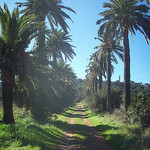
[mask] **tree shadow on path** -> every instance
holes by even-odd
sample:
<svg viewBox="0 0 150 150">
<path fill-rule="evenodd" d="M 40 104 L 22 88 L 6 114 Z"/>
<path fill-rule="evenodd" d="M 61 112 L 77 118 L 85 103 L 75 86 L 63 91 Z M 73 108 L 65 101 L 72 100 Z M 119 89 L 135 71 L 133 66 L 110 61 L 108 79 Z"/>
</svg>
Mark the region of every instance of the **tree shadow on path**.
<svg viewBox="0 0 150 150">
<path fill-rule="evenodd" d="M 52 124 L 53 124 L 57 127 L 63 130 L 67 133 L 62 140 L 61 139 L 60 146 L 57 148 L 60 150 L 99 150 L 99 145 L 101 142 L 102 148 L 101 146 L 101 150 L 107 150 L 109 149 L 105 147 L 106 143 L 103 137 L 96 131 L 96 127 L 93 126 L 89 126 L 80 124 L 69 124 L 69 123 L 57 120 L 55 121 L 53 121 Z M 82 108 L 78 108 L 73 110 L 75 110 L 75 113 L 71 114 L 72 113 L 64 113 L 63 115 L 73 119 L 78 118 L 85 119 L 89 116 L 84 114 L 85 110 Z M 104 130 L 104 126 L 106 130 L 112 129 L 113 127 L 107 125 L 102 125 Z M 80 114 L 76 114 L 76 112 L 78 112 L 81 111 Z M 76 136 L 77 135 L 79 136 Z"/>
</svg>

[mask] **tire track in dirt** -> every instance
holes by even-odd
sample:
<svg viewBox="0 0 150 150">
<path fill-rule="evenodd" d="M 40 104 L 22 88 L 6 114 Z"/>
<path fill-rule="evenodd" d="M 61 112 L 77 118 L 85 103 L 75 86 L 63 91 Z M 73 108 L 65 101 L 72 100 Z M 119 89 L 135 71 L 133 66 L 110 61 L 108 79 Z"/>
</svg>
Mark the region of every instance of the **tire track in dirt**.
<svg viewBox="0 0 150 150">
<path fill-rule="evenodd" d="M 110 150 L 110 149 L 107 144 L 107 143 L 103 136 L 100 135 L 96 129 L 96 127 L 91 124 L 84 116 L 85 116 L 85 110 L 82 104 L 80 104 L 79 106 L 78 104 L 78 109 L 81 109 L 82 110 L 81 117 L 82 115 L 82 119 L 86 124 L 89 128 L 89 138 L 91 139 L 91 143 L 89 145 L 88 150 Z"/>
</svg>

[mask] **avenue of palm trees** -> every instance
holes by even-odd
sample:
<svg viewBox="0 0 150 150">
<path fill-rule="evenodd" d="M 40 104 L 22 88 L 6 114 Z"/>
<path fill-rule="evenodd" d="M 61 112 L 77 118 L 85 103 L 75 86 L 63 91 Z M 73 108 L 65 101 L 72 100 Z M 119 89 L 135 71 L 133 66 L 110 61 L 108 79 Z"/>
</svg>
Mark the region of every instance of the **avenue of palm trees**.
<svg viewBox="0 0 150 150">
<path fill-rule="evenodd" d="M 96 47 L 97 51 L 91 57 L 87 72 L 88 72 L 87 77 L 87 81 L 88 93 L 92 86 L 92 90 L 97 92 L 97 77 L 99 77 L 99 89 L 101 89 L 102 75 L 105 79 L 107 76 L 107 111 L 111 113 L 111 76 L 114 71 L 115 68 L 111 65 L 111 61 L 113 61 L 117 63 L 117 59 L 116 59 L 114 54 L 112 53 L 115 53 L 122 59 L 123 56 L 124 68 L 124 104 L 125 110 L 126 112 L 130 104 L 130 97 L 131 99 L 130 92 L 130 55 L 129 36 L 129 32 L 131 35 L 133 39 L 133 35 L 135 35 L 137 30 L 142 33 L 145 39 L 147 44 L 149 44 L 148 40 L 150 39 L 150 17 L 148 14 L 149 10 L 149 6 L 135 0 L 110 0 L 110 2 L 106 3 L 103 4 L 103 7 L 107 9 L 106 10 L 100 13 L 101 19 L 97 21 L 97 24 L 100 25 L 98 32 L 98 38 L 97 38 L 102 44 Z M 119 46 L 120 41 L 122 41 L 123 45 L 123 47 Z M 149 5 L 149 1 L 145 1 L 148 3 Z M 116 40 L 117 46 L 115 43 Z"/>
<path fill-rule="evenodd" d="M 62 0 L 27 0 L 25 3 L 17 2 L 16 7 L 11 13 L 7 4 L 0 8 L 0 25 L 1 29 L 0 40 L 0 63 L 2 86 L 3 112 L 3 122 L 7 124 L 15 123 L 13 112 L 13 100 L 15 100 L 17 104 L 29 108 L 33 108 L 33 112 L 42 108 L 44 112 L 53 113 L 57 110 L 60 111 L 71 103 L 70 100 L 75 98 L 75 80 L 76 76 L 71 67 L 67 64 L 67 60 L 71 61 L 76 54 L 74 51 L 75 46 L 72 45 L 71 35 L 69 35 L 69 27 L 66 22 L 67 19 L 73 22 L 70 16 L 66 12 L 76 13 L 71 8 L 63 5 Z M 110 0 L 110 2 L 103 4 L 103 7 L 107 9 L 100 13 L 101 19 L 97 21 L 97 25 L 99 25 L 98 36 L 94 38 L 100 41 L 100 45 L 95 47 L 96 52 L 92 54 L 87 71 L 86 82 L 86 91 L 89 93 L 103 89 L 102 88 L 102 77 L 107 78 L 107 111 L 111 113 L 111 76 L 115 71 L 115 69 L 111 62 L 118 63 L 116 55 L 124 62 L 124 90 L 125 110 L 126 112 L 130 104 L 130 56 L 129 33 L 133 36 L 137 30 L 141 32 L 146 40 L 147 44 L 150 38 L 150 16 L 148 15 L 149 9 L 149 0 L 146 5 L 136 0 Z M 29 50 L 27 49 L 32 39 L 35 41 L 33 48 Z M 50 26 L 48 29 L 45 22 L 47 18 Z M 122 41 L 123 46 L 120 45 L 120 41 Z M 21 8 L 21 12 L 19 12 L 20 6 Z"/>
<path fill-rule="evenodd" d="M 63 10 L 65 9 L 71 11 L 75 13 L 71 8 L 63 6 L 62 2 L 59 0 L 41 0 L 43 1 L 28 0 L 27 2 L 23 3 L 18 2 L 15 8 L 11 14 L 8 7 L 5 3 L 4 7 L 0 7 L 0 17 L 1 29 L 0 46 L 1 72 L 2 88 L 3 110 L 3 122 L 8 124 L 15 123 L 13 112 L 13 99 L 19 103 L 25 105 L 33 107 L 39 103 L 38 99 L 43 96 L 46 99 L 45 97 L 51 101 L 49 105 L 53 103 L 51 99 L 59 96 L 64 95 L 65 89 L 69 88 L 73 90 L 73 87 L 75 75 L 69 65 L 66 65 L 65 62 L 72 59 L 75 54 L 73 48 L 74 46 L 70 44 L 71 40 L 70 36 L 67 31 L 69 28 L 64 18 L 71 20 L 70 16 L 66 14 Z M 27 51 L 28 46 L 32 39 L 35 39 L 35 43 L 33 49 Z M 45 25 L 45 20 L 47 16 L 51 26 L 49 30 Z M 18 6 L 23 8 L 20 14 Z M 62 30 L 55 29 L 55 27 L 62 27 Z M 45 110 L 48 105 L 48 101 L 46 101 L 45 108 Z M 39 105 L 43 105 L 41 99 L 41 103 Z M 29 99 L 24 101 L 24 98 Z M 59 101 L 57 105 L 61 104 Z"/>
</svg>

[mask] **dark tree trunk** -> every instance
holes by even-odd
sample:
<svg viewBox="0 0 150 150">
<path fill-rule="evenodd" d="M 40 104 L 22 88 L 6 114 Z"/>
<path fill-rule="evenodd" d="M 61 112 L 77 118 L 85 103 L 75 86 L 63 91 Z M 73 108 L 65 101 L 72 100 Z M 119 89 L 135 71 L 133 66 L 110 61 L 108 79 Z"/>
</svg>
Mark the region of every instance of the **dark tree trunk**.
<svg viewBox="0 0 150 150">
<path fill-rule="evenodd" d="M 14 78 L 14 74 L 12 69 L 9 68 L 11 67 L 6 67 L 1 70 L 2 72 L 1 71 L 2 83 L 2 92 L 3 108 L 3 122 L 7 124 L 11 124 L 15 123 L 13 113 L 13 94 Z"/>
<path fill-rule="evenodd" d="M 88 89 L 86 92 L 87 96 L 88 95 L 90 94 L 90 90 Z"/>
<path fill-rule="evenodd" d="M 57 63 L 57 57 L 55 52 L 53 55 L 53 61 L 56 66 Z"/>
<path fill-rule="evenodd" d="M 111 54 L 112 53 L 108 52 L 107 68 L 107 110 L 110 114 L 111 112 Z"/>
<path fill-rule="evenodd" d="M 95 78 L 95 90 L 97 93 L 97 78 Z"/>
<path fill-rule="evenodd" d="M 39 28 L 39 34 L 37 40 L 38 46 L 38 50 L 39 52 L 43 50 L 45 47 L 45 32 L 44 34 L 43 29 Z M 37 21 L 41 22 L 45 22 L 45 15 L 42 16 L 38 18 L 40 19 Z"/>
<path fill-rule="evenodd" d="M 94 93 L 94 78 L 92 81 L 92 90 Z"/>
<path fill-rule="evenodd" d="M 130 54 L 129 43 L 128 34 L 128 30 L 126 27 L 124 30 L 123 48 L 124 58 L 123 57 L 124 65 L 124 92 L 125 108 L 126 113 L 128 108 L 128 107 L 130 104 Z"/>
<path fill-rule="evenodd" d="M 99 92 L 102 88 L 102 73 L 100 71 L 99 78 Z"/>
</svg>

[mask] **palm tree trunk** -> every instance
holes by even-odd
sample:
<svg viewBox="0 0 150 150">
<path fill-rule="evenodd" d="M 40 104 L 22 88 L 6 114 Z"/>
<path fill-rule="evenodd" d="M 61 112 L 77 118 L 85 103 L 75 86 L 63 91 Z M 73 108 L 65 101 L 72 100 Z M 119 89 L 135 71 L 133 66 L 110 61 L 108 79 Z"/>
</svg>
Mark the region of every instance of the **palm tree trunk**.
<svg viewBox="0 0 150 150">
<path fill-rule="evenodd" d="M 128 35 L 128 31 L 127 27 L 125 27 L 124 32 L 123 47 L 124 59 L 123 57 L 124 65 L 124 92 L 125 108 L 126 113 L 128 108 L 128 107 L 130 104 L 130 55 L 129 42 Z"/>
<path fill-rule="evenodd" d="M 95 90 L 97 93 L 97 76 L 95 79 Z"/>
<path fill-rule="evenodd" d="M 94 78 L 92 81 L 92 90 L 94 93 L 95 88 L 94 90 Z"/>
<path fill-rule="evenodd" d="M 111 54 L 112 53 L 108 52 L 108 56 L 107 69 L 107 110 L 110 114 L 111 112 Z"/>
<path fill-rule="evenodd" d="M 3 108 L 3 122 L 7 124 L 11 124 L 15 123 L 13 113 L 13 92 L 14 78 L 14 74 L 12 69 L 9 68 L 11 67 L 6 67 L 2 69 L 1 78 L 2 76 L 2 92 Z"/>
<path fill-rule="evenodd" d="M 57 64 L 56 53 L 54 53 L 53 56 L 53 61 L 55 65 Z"/>
<path fill-rule="evenodd" d="M 100 71 L 99 78 L 99 92 L 102 88 L 102 73 Z"/>
<path fill-rule="evenodd" d="M 90 94 L 90 90 L 88 89 L 86 92 L 87 96 L 88 95 Z"/>
<path fill-rule="evenodd" d="M 39 28 L 39 34 L 37 40 L 38 46 L 38 50 L 39 52 L 43 50 L 45 46 L 45 32 L 44 34 L 43 29 Z M 45 22 L 45 17 L 47 16 L 44 15 L 38 18 L 40 19 L 37 21 L 41 22 Z"/>
</svg>

